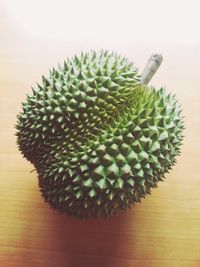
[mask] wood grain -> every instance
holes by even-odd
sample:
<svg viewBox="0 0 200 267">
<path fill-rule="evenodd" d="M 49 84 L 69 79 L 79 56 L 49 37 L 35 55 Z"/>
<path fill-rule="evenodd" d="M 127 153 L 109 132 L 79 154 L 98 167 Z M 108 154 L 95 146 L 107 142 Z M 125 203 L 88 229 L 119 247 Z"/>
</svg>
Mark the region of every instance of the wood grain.
<svg viewBox="0 0 200 267">
<path fill-rule="evenodd" d="M 136 266 L 149 267 L 200 267 L 200 120 L 200 77 L 199 73 L 200 65 L 200 44 L 187 44 L 147 42 L 131 44 L 103 43 L 82 43 L 64 42 L 39 38 L 20 32 L 14 24 L 5 16 L 1 13 L 0 22 L 0 122 L 0 251 L 0 266 L 24 267 L 29 266 L 62 266 L 77 267 L 81 266 L 128 267 Z M 159 188 L 152 191 L 152 195 L 133 207 L 127 212 L 113 218 L 87 221 L 81 221 L 77 219 L 71 219 L 52 210 L 43 201 L 39 192 L 36 172 L 29 172 L 34 168 L 21 155 L 17 149 L 14 126 L 17 114 L 21 108 L 21 104 L 32 85 L 41 80 L 41 74 L 48 74 L 48 69 L 67 57 L 83 50 L 88 50 L 92 48 L 98 49 L 103 48 L 116 50 L 131 60 L 135 60 L 141 71 L 151 52 L 162 52 L 164 56 L 164 63 L 151 83 L 158 87 L 164 85 L 170 91 L 176 93 L 184 111 L 186 129 L 184 133 L 185 137 L 181 155 L 178 159 L 178 163 L 168 175 L 165 182 L 159 184 Z"/>
</svg>

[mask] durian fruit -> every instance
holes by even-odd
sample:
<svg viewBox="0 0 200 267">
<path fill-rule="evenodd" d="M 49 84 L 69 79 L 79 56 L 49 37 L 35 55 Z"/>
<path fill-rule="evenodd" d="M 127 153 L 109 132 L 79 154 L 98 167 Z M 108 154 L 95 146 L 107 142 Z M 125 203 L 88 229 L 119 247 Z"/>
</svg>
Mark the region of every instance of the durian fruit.
<svg viewBox="0 0 200 267">
<path fill-rule="evenodd" d="M 157 90 L 140 83 L 140 76 L 133 64 L 126 59 L 117 54 L 104 51 L 97 53 L 93 51 L 89 53 L 84 53 L 67 61 L 56 69 L 51 70 L 48 78 L 43 78 L 43 83 L 35 88 L 23 104 L 23 111 L 19 114 L 17 124 L 17 142 L 20 150 L 27 159 L 33 163 L 38 173 L 40 190 L 45 200 L 55 209 L 80 218 L 89 218 L 103 216 L 108 217 L 128 208 L 151 192 L 151 189 L 157 187 L 158 182 L 163 180 L 165 175 L 176 161 L 176 156 L 180 153 L 183 125 L 181 110 L 174 95 L 169 94 L 162 88 Z"/>
</svg>

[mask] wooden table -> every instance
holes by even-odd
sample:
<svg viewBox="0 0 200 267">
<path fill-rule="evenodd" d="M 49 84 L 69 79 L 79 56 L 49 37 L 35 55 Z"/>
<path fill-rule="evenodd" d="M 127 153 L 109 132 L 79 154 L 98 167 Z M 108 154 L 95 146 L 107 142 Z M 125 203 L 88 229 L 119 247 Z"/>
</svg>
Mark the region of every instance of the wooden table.
<svg viewBox="0 0 200 267">
<path fill-rule="evenodd" d="M 92 266 L 115 267 L 130 267 L 134 266 L 149 267 L 200 267 L 200 118 L 200 44 L 196 43 L 150 42 L 122 43 L 107 42 L 101 43 L 82 43 L 59 41 L 29 35 L 22 32 L 6 16 L 0 15 L 0 113 L 0 212 L 0 267 L 52 266 L 87 267 Z M 81 221 L 77 219 L 71 219 L 52 210 L 44 202 L 38 191 L 37 172 L 29 172 L 34 168 L 21 155 L 17 150 L 14 125 L 16 121 L 16 116 L 21 109 L 21 102 L 30 91 L 31 85 L 41 81 L 41 74 L 48 74 L 48 68 L 56 65 L 67 57 L 84 50 L 89 50 L 93 48 L 98 49 L 103 48 L 115 50 L 134 61 L 141 71 L 149 55 L 155 51 L 162 52 L 164 56 L 164 62 L 151 84 L 159 88 L 162 84 L 170 91 L 176 93 L 184 111 L 186 129 L 184 133 L 185 137 L 181 155 L 178 159 L 178 163 L 166 177 L 166 181 L 159 184 L 159 188 L 152 191 L 152 195 L 148 197 L 127 212 L 113 218 L 87 221 Z"/>
</svg>

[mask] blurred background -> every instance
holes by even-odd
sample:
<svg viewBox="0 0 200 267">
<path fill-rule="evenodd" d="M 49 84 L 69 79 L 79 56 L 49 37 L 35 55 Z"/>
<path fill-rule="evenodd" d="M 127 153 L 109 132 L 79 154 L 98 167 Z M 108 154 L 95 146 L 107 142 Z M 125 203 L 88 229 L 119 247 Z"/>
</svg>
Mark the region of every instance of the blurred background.
<svg viewBox="0 0 200 267">
<path fill-rule="evenodd" d="M 175 76 L 185 74 L 186 80 L 188 74 L 195 76 L 196 72 L 189 70 L 199 68 L 200 51 L 199 10 L 199 1 L 195 0 L 187 1 L 161 1 L 157 0 L 147 1 L 144 0 L 138 1 L 127 0 L 123 1 L 106 0 L 98 1 L 89 0 L 81 1 L 77 0 L 71 1 L 59 0 L 55 1 L 41 0 L 30 1 L 20 0 L 0 0 L 1 29 L 1 58 L 5 58 L 3 71 L 10 73 L 13 71 L 12 76 L 18 78 L 26 72 L 32 71 L 40 58 L 40 67 L 44 74 L 49 67 L 55 66 L 58 62 L 62 62 L 66 57 L 80 53 L 80 50 L 103 49 L 115 50 L 134 61 L 141 71 L 151 53 L 156 52 L 162 53 L 164 57 L 164 65 L 158 77 L 162 78 L 163 73 L 167 68 L 167 75 L 173 75 Z M 17 56 L 21 58 L 18 67 L 23 68 L 23 72 L 12 63 L 8 62 L 8 58 L 12 58 Z M 166 78 L 162 79 L 162 85 L 166 85 L 166 79 L 170 87 L 170 79 Z M 183 69 L 183 64 L 188 67 Z"/>
<path fill-rule="evenodd" d="M 200 31 L 199 1 L 195 0 L 186 1 L 170 0 L 166 1 L 100 0 L 71 1 L 65 0 L 50 1 L 46 0 L 0 0 L 0 149 L 0 266 L 13 266 L 17 267 L 30 266 L 105 266 L 180 267 L 200 267 L 200 146 L 199 142 L 200 128 Z M 41 75 L 48 75 L 49 68 L 55 67 L 69 57 L 93 49 L 105 49 L 116 51 L 134 62 L 141 73 L 150 55 L 155 52 L 163 54 L 163 63 L 151 82 L 157 88 L 164 86 L 170 92 L 175 93 L 182 107 L 186 126 L 184 144 L 177 164 L 166 178 L 151 195 L 127 212 L 107 220 L 80 221 L 76 219 L 70 219 L 50 209 L 43 201 L 38 190 L 37 172 L 29 172 L 34 168 L 19 153 L 16 144 L 14 125 L 16 121 L 16 116 L 21 109 L 21 103 L 34 85 L 41 80 Z"/>
</svg>

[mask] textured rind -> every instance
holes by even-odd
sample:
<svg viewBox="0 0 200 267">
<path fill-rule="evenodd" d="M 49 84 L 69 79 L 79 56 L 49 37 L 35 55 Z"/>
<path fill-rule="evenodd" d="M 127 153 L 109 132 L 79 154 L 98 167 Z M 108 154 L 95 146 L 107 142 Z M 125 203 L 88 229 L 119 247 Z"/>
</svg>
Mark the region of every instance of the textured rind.
<svg viewBox="0 0 200 267">
<path fill-rule="evenodd" d="M 73 216 L 85 218 L 104 216 L 106 217 L 117 213 L 121 210 L 125 210 L 138 201 L 151 191 L 170 169 L 172 165 L 176 162 L 175 158 L 180 152 L 183 125 L 180 108 L 177 104 L 175 96 L 167 95 L 164 89 L 156 90 L 139 84 L 139 76 L 133 65 L 116 54 L 101 51 L 101 53 L 86 53 L 65 62 L 63 66 L 51 71 L 49 79 L 43 78 L 43 86 L 38 87 L 23 105 L 23 112 L 18 116 L 17 131 L 19 148 L 27 159 L 31 161 L 37 169 L 39 176 L 39 184 L 44 199 L 54 208 Z"/>
</svg>

